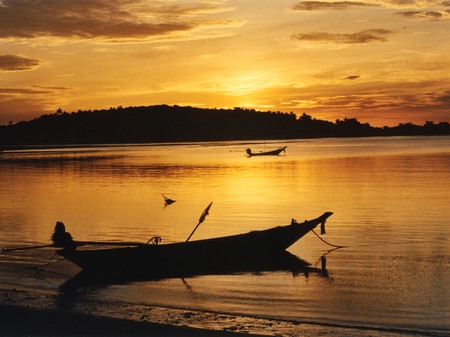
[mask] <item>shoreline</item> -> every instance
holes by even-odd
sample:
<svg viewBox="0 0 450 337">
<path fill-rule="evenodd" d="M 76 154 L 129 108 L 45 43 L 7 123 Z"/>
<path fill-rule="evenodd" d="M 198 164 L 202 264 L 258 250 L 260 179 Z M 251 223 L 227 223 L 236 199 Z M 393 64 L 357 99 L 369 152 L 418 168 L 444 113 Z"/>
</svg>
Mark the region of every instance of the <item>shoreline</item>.
<svg viewBox="0 0 450 337">
<path fill-rule="evenodd" d="M 366 337 L 381 337 L 387 335 L 391 337 L 425 336 L 442 336 L 446 334 L 392 329 L 331 325 L 308 322 L 295 322 L 242 316 L 224 313 L 215 313 L 123 303 L 111 303 L 104 301 L 88 301 L 73 296 L 23 289 L 10 288 L 0 285 L 0 336 L 19 337 L 79 337 L 104 337 L 129 336 L 138 337 L 142 336 L 153 337 L 240 337 L 245 336 L 256 337 L 269 336 L 298 337 L 302 336 L 317 337 L 327 335 Z"/>
<path fill-rule="evenodd" d="M 267 144 L 276 143 L 287 143 L 295 141 L 308 141 L 320 139 L 356 139 L 411 138 L 419 137 L 422 138 L 435 137 L 439 138 L 444 137 L 449 137 L 450 134 L 432 134 L 430 135 L 418 134 L 416 135 L 378 135 L 344 136 L 332 136 L 310 137 L 289 138 L 251 139 L 237 139 L 215 140 L 197 140 L 175 141 L 132 142 L 102 143 L 91 142 L 83 143 L 56 143 L 42 144 L 38 143 L 28 144 L 0 144 L 0 152 L 4 153 L 8 153 L 45 150 L 61 150 L 77 148 L 81 149 L 104 148 L 142 147 L 173 146 L 191 144 L 207 144 L 212 143 L 216 144 L 225 143 L 232 143 L 244 145 L 258 144 L 259 142 L 263 142 Z"/>
<path fill-rule="evenodd" d="M 178 326 L 123 319 L 96 316 L 79 313 L 72 313 L 50 310 L 35 309 L 9 305 L 0 304 L 0 335 L 4 336 L 17 337 L 57 336 L 60 337 L 78 336 L 89 337 L 106 336 L 110 337 L 121 336 L 129 336 L 138 337 L 142 336 L 151 337 L 194 337 L 198 336 L 213 337 L 237 337 L 247 335 L 241 333 L 225 331 L 210 330 L 195 328 L 184 326 Z"/>
</svg>

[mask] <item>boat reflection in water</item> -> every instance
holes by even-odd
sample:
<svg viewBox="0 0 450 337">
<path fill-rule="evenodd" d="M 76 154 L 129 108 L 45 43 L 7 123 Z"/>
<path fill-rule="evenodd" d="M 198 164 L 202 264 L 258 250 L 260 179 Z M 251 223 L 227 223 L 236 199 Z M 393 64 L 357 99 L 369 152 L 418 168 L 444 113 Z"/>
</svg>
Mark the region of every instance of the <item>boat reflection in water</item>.
<svg viewBox="0 0 450 337">
<path fill-rule="evenodd" d="M 143 281 L 154 281 L 171 278 L 186 278 L 211 275 L 225 275 L 254 274 L 274 272 L 287 272 L 291 273 L 295 276 L 300 275 L 307 277 L 311 274 L 316 274 L 322 277 L 329 277 L 325 265 L 325 257 L 322 257 L 322 264 L 321 268 L 316 267 L 292 254 L 286 251 L 283 251 L 275 254 L 265 255 L 258 258 L 252 256 L 247 258 L 243 257 L 232 262 L 221 261 L 217 263 L 191 263 L 188 268 L 174 268 L 156 269 L 149 265 L 147 269 L 125 273 L 119 271 L 115 272 L 114 270 L 104 271 L 83 270 L 72 278 L 60 286 L 61 291 L 68 294 L 72 294 L 81 289 L 92 287 L 100 287 L 115 284 L 122 284 Z M 211 258 L 209 262 L 215 262 Z"/>
<path fill-rule="evenodd" d="M 145 244 L 137 243 L 102 243 L 107 245 L 123 245 L 127 247 L 99 249 L 76 249 L 80 247 L 97 245 L 101 243 L 74 241 L 62 223 L 57 223 L 52 239 L 54 247 L 63 248 L 56 251 L 56 253 L 82 268 L 84 272 L 92 278 L 108 278 L 138 277 L 142 275 L 147 278 L 165 278 L 209 274 L 226 274 L 246 271 L 295 270 L 299 268 L 305 270 L 306 264 L 297 258 L 287 253 L 286 249 L 320 224 L 322 233 L 325 233 L 325 221 L 334 213 L 326 212 L 317 218 L 299 223 L 293 219 L 289 225 L 274 227 L 266 230 L 254 231 L 248 233 L 193 241 L 189 241 L 196 228 L 203 222 L 212 204 L 211 202 L 201 216 L 198 224 L 185 242 L 166 244 L 159 244 L 162 238 L 154 237 Z"/>
<path fill-rule="evenodd" d="M 151 238 L 146 244 L 136 243 L 102 243 L 107 245 L 123 245 L 127 247 L 98 249 L 76 249 L 80 247 L 97 245 L 101 243 L 74 241 L 62 223 L 57 223 L 52 239 L 54 246 L 63 248 L 55 252 L 83 269 L 83 278 L 118 281 L 132 279 L 148 279 L 175 278 L 199 275 L 220 274 L 285 270 L 308 272 L 308 264 L 294 256 L 286 252 L 286 249 L 320 224 L 322 233 L 325 233 L 325 221 L 334 213 L 326 212 L 317 218 L 299 223 L 293 219 L 289 225 L 274 227 L 266 230 L 254 231 L 248 233 L 193 241 L 189 241 L 196 228 L 203 222 L 212 204 L 211 202 L 199 219 L 199 223 L 185 242 L 165 244 L 159 244 L 162 238 L 158 237 Z"/>
</svg>

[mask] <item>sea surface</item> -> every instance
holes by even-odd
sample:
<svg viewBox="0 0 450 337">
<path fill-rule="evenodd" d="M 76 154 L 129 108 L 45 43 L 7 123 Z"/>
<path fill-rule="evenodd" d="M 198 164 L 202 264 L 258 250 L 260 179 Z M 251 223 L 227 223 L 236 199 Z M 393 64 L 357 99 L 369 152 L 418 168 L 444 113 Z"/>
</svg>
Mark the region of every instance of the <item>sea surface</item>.
<svg viewBox="0 0 450 337">
<path fill-rule="evenodd" d="M 312 232 L 287 250 L 311 266 L 303 271 L 253 271 L 172 279 L 91 286 L 70 297 L 57 290 L 80 270 L 76 267 L 54 256 L 51 248 L 0 253 L 0 288 L 4 290 L 1 302 L 32 301 L 38 294 L 47 301 L 45 305 L 63 310 L 84 311 L 100 314 L 151 320 L 172 324 L 288 336 L 302 336 L 303 326 L 353 329 L 373 335 L 450 335 L 450 137 L 405 137 L 162 144 L 52 148 L 37 148 L 0 153 L 0 247 L 16 247 L 48 244 L 56 221 L 62 221 L 76 241 L 131 241 L 146 242 L 151 236 L 161 236 L 164 243 L 185 241 L 194 228 L 207 205 L 213 201 L 209 214 L 190 240 L 243 233 L 315 218 L 327 211 L 335 213 L 328 219 L 324 243 Z M 286 153 L 279 156 L 246 157 L 245 149 L 250 147 L 254 153 L 287 145 Z M 165 206 L 163 195 L 175 200 L 173 204 Z M 345 247 L 336 249 L 328 244 Z"/>
</svg>

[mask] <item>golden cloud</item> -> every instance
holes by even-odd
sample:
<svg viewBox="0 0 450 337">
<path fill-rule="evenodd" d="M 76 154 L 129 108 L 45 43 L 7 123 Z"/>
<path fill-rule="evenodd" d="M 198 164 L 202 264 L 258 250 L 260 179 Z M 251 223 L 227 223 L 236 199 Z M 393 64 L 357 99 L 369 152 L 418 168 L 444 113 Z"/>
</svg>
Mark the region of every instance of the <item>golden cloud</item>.
<svg viewBox="0 0 450 337">
<path fill-rule="evenodd" d="M 291 36 L 292 39 L 303 41 L 316 42 L 327 42 L 349 44 L 358 44 L 374 42 L 385 42 L 386 40 L 385 35 L 391 34 L 393 31 L 382 29 L 371 29 L 353 33 L 339 33 L 317 32 L 296 34 Z"/>
<path fill-rule="evenodd" d="M 325 10 L 340 10 L 355 7 L 378 7 L 378 4 L 364 2 L 344 1 L 328 2 L 322 1 L 303 1 L 293 6 L 294 10 L 306 11 Z"/>
<path fill-rule="evenodd" d="M 437 20 L 449 15 L 450 13 L 447 11 L 439 12 L 441 11 L 401 11 L 394 14 L 410 18 L 428 19 Z"/>
<path fill-rule="evenodd" d="M 163 5 L 159 2 L 149 2 L 141 0 L 106 0 L 88 1 L 66 0 L 2 0 L 0 7 L 0 38 L 29 38 L 48 37 L 79 38 L 88 39 L 97 38 L 110 40 L 133 39 L 143 39 L 168 35 L 191 30 L 201 26 L 215 24 L 209 20 L 202 18 L 202 14 L 230 10 L 217 5 L 202 3 L 195 4 L 189 2 L 171 6 Z"/>
<path fill-rule="evenodd" d="M 27 58 L 15 55 L 0 55 L 0 71 L 21 71 L 30 70 L 36 67 L 40 64 L 39 60 Z"/>
</svg>

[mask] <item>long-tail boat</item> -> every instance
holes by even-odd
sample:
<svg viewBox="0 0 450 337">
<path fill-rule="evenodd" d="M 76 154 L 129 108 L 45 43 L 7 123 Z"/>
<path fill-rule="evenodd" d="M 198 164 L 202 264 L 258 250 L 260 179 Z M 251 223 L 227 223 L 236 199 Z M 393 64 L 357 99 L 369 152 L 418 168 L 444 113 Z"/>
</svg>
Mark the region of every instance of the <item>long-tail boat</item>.
<svg viewBox="0 0 450 337">
<path fill-rule="evenodd" d="M 288 147 L 286 146 L 274 150 L 261 152 L 251 152 L 253 151 L 249 148 L 246 149 L 246 152 L 249 157 L 256 156 L 263 156 L 274 155 L 278 155 L 282 152 L 285 152 L 285 149 Z"/>
<path fill-rule="evenodd" d="M 152 272 L 156 275 L 167 276 L 192 272 L 199 268 L 214 267 L 214 265 L 232 265 L 235 260 L 237 263 L 247 259 L 252 261 L 281 254 L 289 247 L 321 223 L 323 233 L 326 220 L 334 213 L 326 212 L 318 218 L 302 222 L 298 222 L 293 219 L 289 225 L 275 227 L 266 230 L 252 231 L 248 233 L 208 239 L 197 240 L 175 243 L 161 244 L 161 237 L 151 238 L 147 243 L 95 242 L 74 241 L 71 236 L 60 223 L 59 229 L 55 228 L 55 232 L 52 238 L 53 247 L 59 247 L 56 253 L 87 271 L 94 273 L 120 273 L 145 271 Z M 86 245 L 104 245 L 104 248 L 88 249 Z M 121 247 L 107 248 L 108 244 Z M 208 208 L 202 217 L 207 214 Z"/>
</svg>

